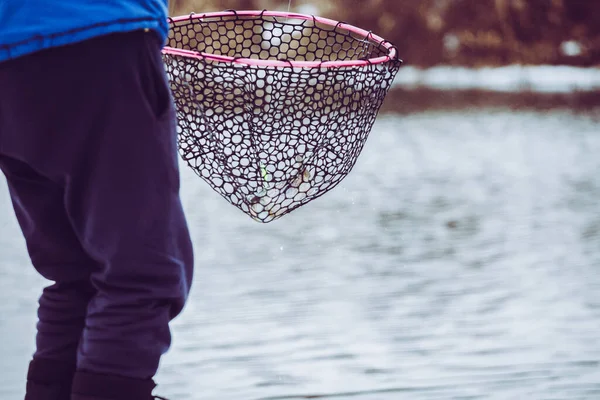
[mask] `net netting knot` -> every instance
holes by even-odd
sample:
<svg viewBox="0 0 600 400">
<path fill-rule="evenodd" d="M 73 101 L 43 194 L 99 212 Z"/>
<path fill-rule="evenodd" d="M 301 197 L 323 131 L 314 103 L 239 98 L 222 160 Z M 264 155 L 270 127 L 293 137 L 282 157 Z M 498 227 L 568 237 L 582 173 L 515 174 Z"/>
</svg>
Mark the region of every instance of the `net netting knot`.
<svg viewBox="0 0 600 400">
<path fill-rule="evenodd" d="M 394 47 L 370 33 L 362 34 L 348 25 L 314 17 L 263 12 L 229 12 L 170 18 L 170 35 L 163 55 L 177 111 L 180 155 L 191 168 L 230 203 L 260 222 L 270 222 L 317 198 L 334 188 L 353 168 L 372 128 L 379 110 L 401 64 Z"/>
</svg>

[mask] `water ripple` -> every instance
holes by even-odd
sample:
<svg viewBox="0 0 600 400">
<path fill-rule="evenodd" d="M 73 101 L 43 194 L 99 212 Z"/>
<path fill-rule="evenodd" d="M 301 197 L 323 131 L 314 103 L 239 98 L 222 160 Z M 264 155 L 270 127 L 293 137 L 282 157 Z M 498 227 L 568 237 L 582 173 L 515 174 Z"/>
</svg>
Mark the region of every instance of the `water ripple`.
<svg viewBox="0 0 600 400">
<path fill-rule="evenodd" d="M 427 112 L 404 116 L 382 115 L 354 172 L 334 191 L 280 221 L 264 227 L 244 217 L 184 168 L 183 194 L 197 253 L 197 270 L 192 295 L 185 312 L 173 323 L 173 348 L 164 359 L 157 379 L 165 396 L 181 400 L 290 400 L 294 399 L 421 400 L 513 400 L 591 400 L 600 398 L 600 161 L 600 132 L 596 115 L 557 110 L 542 112 L 511 112 L 499 110 L 472 110 L 465 112 Z M 0 292 L 0 355 L 0 399 L 21 399 L 26 366 L 33 344 L 36 299 L 44 282 L 32 271 L 4 190 L 0 192 L 0 225 L 3 229 Z"/>
</svg>

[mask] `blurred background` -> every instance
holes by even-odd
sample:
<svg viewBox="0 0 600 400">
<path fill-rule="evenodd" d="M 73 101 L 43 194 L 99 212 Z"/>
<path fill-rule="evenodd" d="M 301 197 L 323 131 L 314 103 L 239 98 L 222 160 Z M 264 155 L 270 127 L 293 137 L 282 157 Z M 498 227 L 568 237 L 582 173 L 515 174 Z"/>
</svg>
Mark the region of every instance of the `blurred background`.
<svg viewBox="0 0 600 400">
<path fill-rule="evenodd" d="M 426 0 L 292 1 L 292 10 L 346 21 L 373 31 L 396 44 L 405 61 L 355 169 L 335 190 L 274 223 L 260 226 L 217 195 L 182 162 L 182 194 L 196 250 L 196 277 L 186 311 L 173 323 L 173 348 L 163 360 L 158 378 L 160 393 L 175 400 L 274 400 L 316 398 L 348 400 L 596 400 L 600 398 L 600 93 L 600 2 L 585 0 Z M 26 367 L 33 348 L 36 300 L 44 283 L 29 264 L 4 182 L 0 180 L 0 399 L 22 400 Z M 176 0 L 171 15 L 227 9 L 288 9 L 287 1 L 222 1 Z"/>
<path fill-rule="evenodd" d="M 442 64 L 480 66 L 514 64 L 512 63 L 593 66 L 600 66 L 600 2 L 584 0 L 347 0 L 291 0 L 291 10 L 348 22 L 374 32 L 396 44 L 403 58 L 412 66 L 430 66 Z M 250 10 L 263 9 L 288 11 L 288 0 L 171 0 L 171 16 L 227 9 Z"/>
</svg>

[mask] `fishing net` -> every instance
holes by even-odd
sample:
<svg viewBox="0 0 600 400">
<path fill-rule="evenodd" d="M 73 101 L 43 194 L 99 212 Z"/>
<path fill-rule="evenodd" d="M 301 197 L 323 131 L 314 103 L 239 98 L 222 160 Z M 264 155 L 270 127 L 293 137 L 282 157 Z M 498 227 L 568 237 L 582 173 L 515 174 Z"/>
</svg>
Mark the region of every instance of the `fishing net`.
<svg viewBox="0 0 600 400">
<path fill-rule="evenodd" d="M 335 187 L 353 168 L 364 146 L 380 108 L 401 64 L 394 47 L 379 37 L 346 24 L 312 16 L 261 11 L 226 12 L 170 18 L 170 35 L 163 55 L 177 111 L 180 155 L 194 171 L 229 202 L 259 222 L 270 222 L 321 196 Z"/>
</svg>

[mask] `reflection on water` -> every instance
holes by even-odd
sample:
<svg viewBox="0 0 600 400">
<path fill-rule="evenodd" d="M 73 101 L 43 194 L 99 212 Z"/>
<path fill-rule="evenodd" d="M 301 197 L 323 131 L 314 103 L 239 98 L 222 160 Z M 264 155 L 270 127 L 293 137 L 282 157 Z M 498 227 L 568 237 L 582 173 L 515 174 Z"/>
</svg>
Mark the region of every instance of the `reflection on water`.
<svg viewBox="0 0 600 400">
<path fill-rule="evenodd" d="M 175 399 L 249 400 L 254 399 L 295 399 L 308 394 L 330 394 L 332 398 L 370 400 L 413 399 L 600 399 L 600 116 L 593 108 L 578 113 L 559 108 L 523 111 L 482 108 L 381 115 L 355 170 L 337 189 L 276 223 L 261 226 L 225 202 L 190 172 L 184 169 L 184 200 L 196 246 L 197 270 L 192 297 L 184 314 L 174 322 L 174 348 L 164 359 L 158 379 L 162 393 Z M 29 266 L 4 187 L 0 193 L 0 215 L 2 259 L 0 289 L 0 355 L 0 398 L 9 400 L 21 398 L 25 370 L 32 347 L 37 292 L 43 284 Z"/>
</svg>

